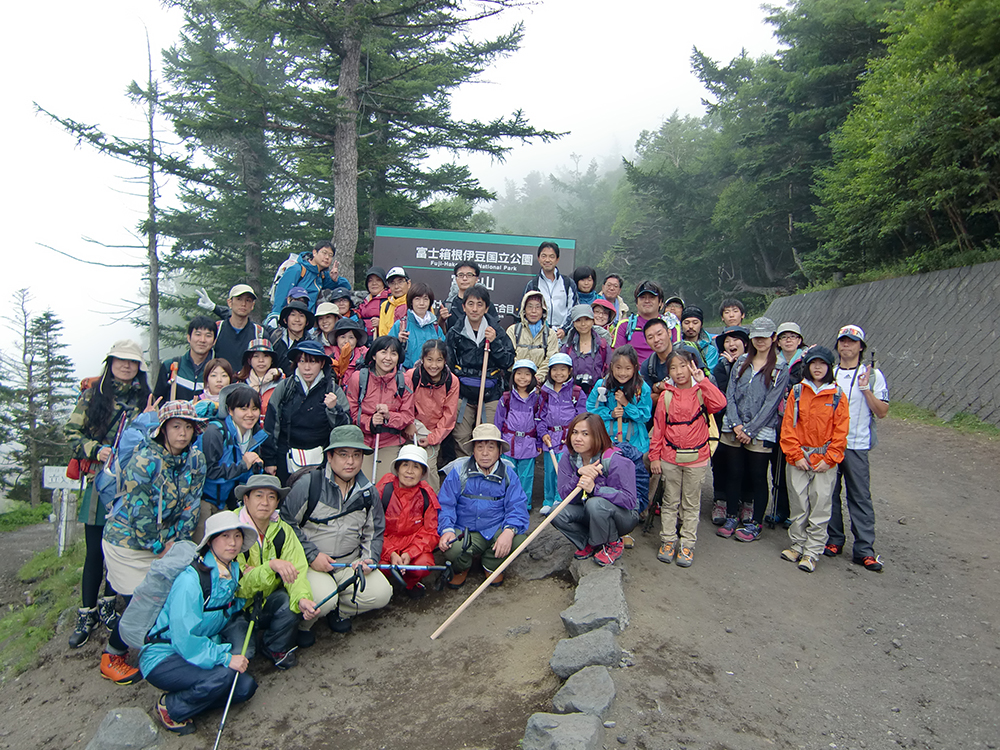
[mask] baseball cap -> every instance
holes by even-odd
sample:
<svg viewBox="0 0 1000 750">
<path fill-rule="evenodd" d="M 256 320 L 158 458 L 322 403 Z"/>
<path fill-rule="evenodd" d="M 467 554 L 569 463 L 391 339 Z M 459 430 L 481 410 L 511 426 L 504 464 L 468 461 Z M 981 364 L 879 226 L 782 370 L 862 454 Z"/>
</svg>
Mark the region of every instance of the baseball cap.
<svg viewBox="0 0 1000 750">
<path fill-rule="evenodd" d="M 391 267 L 386 275 L 386 281 L 390 280 L 395 277 L 402 277 L 408 279 L 408 275 L 405 270 L 401 267 Z"/>
<path fill-rule="evenodd" d="M 837 339 L 846 338 L 864 343 L 865 341 L 865 332 L 860 327 L 853 325 L 847 325 L 842 327 L 838 333 Z"/>
<path fill-rule="evenodd" d="M 252 287 L 246 284 L 237 284 L 230 289 L 227 299 L 232 299 L 243 295 L 244 294 L 250 294 L 256 301 L 257 296 Z"/>
</svg>

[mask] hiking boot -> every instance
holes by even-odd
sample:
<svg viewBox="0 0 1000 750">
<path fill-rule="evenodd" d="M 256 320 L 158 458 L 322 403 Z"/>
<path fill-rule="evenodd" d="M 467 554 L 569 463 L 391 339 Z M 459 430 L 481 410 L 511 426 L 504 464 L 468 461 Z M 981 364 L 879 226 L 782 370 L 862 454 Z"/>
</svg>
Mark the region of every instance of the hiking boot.
<svg viewBox="0 0 1000 750">
<path fill-rule="evenodd" d="M 594 556 L 598 549 L 589 544 L 587 544 L 584 548 L 574 551 L 574 558 L 578 560 L 584 560 Z"/>
<path fill-rule="evenodd" d="M 672 563 L 677 550 L 677 541 L 671 541 L 669 542 L 665 542 L 660 545 L 657 555 L 657 559 L 668 564 Z"/>
<path fill-rule="evenodd" d="M 314 645 L 316 641 L 316 637 L 312 630 L 308 630 L 298 629 L 296 635 L 296 647 L 302 649 L 308 648 Z"/>
<path fill-rule="evenodd" d="M 625 549 L 630 549 L 634 548 L 635 544 L 634 537 L 628 534 L 622 536 L 622 541 Z"/>
<path fill-rule="evenodd" d="M 753 507 L 752 503 L 743 503 L 741 507 L 740 517 L 740 521 L 744 523 L 752 521 L 753 515 Z"/>
<path fill-rule="evenodd" d="M 726 504 L 723 502 L 716 501 L 713 503 L 711 519 L 713 524 L 717 526 L 723 525 L 727 516 L 727 511 Z"/>
<path fill-rule="evenodd" d="M 462 587 L 466 581 L 469 571 L 468 569 L 461 571 L 455 571 L 453 570 L 451 578 L 447 583 L 448 587 L 452 589 L 458 589 Z"/>
<path fill-rule="evenodd" d="M 824 548 L 823 552 L 824 556 L 833 557 L 837 556 L 841 554 L 843 550 L 843 545 L 840 545 L 831 543 L 827 543 Z"/>
<path fill-rule="evenodd" d="M 595 560 L 601 567 L 611 565 L 620 558 L 624 550 L 623 541 L 619 540 L 605 544 L 600 551 L 595 554 Z"/>
<path fill-rule="evenodd" d="M 113 632 L 119 620 L 120 615 L 117 610 L 116 603 L 117 596 L 108 596 L 100 599 L 98 603 L 98 612 L 99 618 L 109 632 Z"/>
<path fill-rule="evenodd" d="M 681 546 L 677 553 L 675 562 L 678 567 L 686 568 L 691 566 L 693 563 L 693 556 L 694 548 Z"/>
<path fill-rule="evenodd" d="M 139 669 L 129 665 L 124 655 L 105 653 L 101 656 L 100 670 L 103 678 L 111 680 L 117 685 L 131 685 L 141 680 L 142 676 Z"/>
<path fill-rule="evenodd" d="M 504 573 L 500 573 L 490 584 L 491 587 L 498 587 L 503 584 L 504 578 Z M 493 571 L 490 571 L 484 568 L 487 578 L 493 574 Z"/>
<path fill-rule="evenodd" d="M 728 538 L 732 536 L 736 529 L 739 522 L 737 518 L 733 517 L 727 517 L 722 525 L 717 529 L 716 534 L 721 537 Z"/>
<path fill-rule="evenodd" d="M 327 622 L 332 632 L 343 634 L 349 634 L 352 630 L 352 621 L 350 617 L 340 617 L 339 611 L 335 610 L 327 615 Z"/>
<path fill-rule="evenodd" d="M 69 638 L 69 646 L 72 648 L 78 648 L 85 644 L 88 640 L 91 632 L 98 622 L 98 613 L 96 608 L 85 609 L 81 607 L 78 611 L 78 618 L 77 623 L 72 633 Z"/>
<path fill-rule="evenodd" d="M 181 722 L 174 721 L 170 716 L 165 705 L 165 698 L 166 694 L 163 694 L 158 700 L 154 707 L 154 711 L 164 728 L 171 732 L 182 736 L 194 733 L 196 730 L 193 720 L 189 719 L 185 721 Z"/>
<path fill-rule="evenodd" d="M 867 570 L 875 572 L 882 572 L 883 568 L 883 562 L 880 556 L 876 555 L 874 556 L 865 556 L 861 558 L 856 558 L 852 561 L 856 564 L 864 566 Z"/>
<path fill-rule="evenodd" d="M 552 510 L 552 504 L 543 504 L 539 511 L 540 515 L 547 516 Z"/>
<path fill-rule="evenodd" d="M 406 589 L 407 596 L 412 600 L 421 599 L 426 593 L 426 588 L 422 583 L 417 582 L 411 587 Z"/>
<path fill-rule="evenodd" d="M 806 572 L 811 573 L 815 571 L 816 565 L 815 560 L 811 557 L 803 555 L 798 563 L 798 568 Z"/>
<path fill-rule="evenodd" d="M 787 548 L 780 553 L 781 559 L 795 563 L 799 562 L 799 561 L 802 556 L 800 553 L 791 548 Z"/>
<path fill-rule="evenodd" d="M 761 525 L 751 521 L 745 523 L 743 526 L 735 531 L 735 535 L 738 541 L 745 542 L 752 542 L 758 539 L 762 530 Z"/>
<path fill-rule="evenodd" d="M 270 655 L 275 667 L 281 670 L 287 670 L 293 667 L 297 664 L 297 659 L 295 653 L 297 647 L 293 647 L 286 652 L 271 652 Z"/>
</svg>

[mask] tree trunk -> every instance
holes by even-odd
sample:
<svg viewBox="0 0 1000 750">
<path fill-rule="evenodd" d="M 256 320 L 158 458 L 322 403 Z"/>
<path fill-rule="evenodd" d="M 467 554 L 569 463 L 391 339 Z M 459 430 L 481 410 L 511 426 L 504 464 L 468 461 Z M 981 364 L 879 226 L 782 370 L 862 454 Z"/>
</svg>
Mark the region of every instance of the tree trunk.
<svg viewBox="0 0 1000 750">
<path fill-rule="evenodd" d="M 354 265 L 359 233 L 359 221 L 357 201 L 358 173 L 357 121 L 359 109 L 361 42 L 357 31 L 349 21 L 342 42 L 341 68 L 338 82 L 336 124 L 333 143 L 334 203 L 335 222 L 333 239 L 337 254 L 340 274 L 354 285 L 355 275 Z M 349 4 L 351 9 L 357 4 L 356 0 Z"/>
<path fill-rule="evenodd" d="M 260 143 L 255 143 L 250 139 L 242 139 L 238 147 L 243 168 L 244 184 L 250 208 L 246 218 L 245 227 L 244 256 L 246 279 L 261 300 L 263 291 L 261 278 L 262 250 L 261 236 L 263 223 L 264 199 L 263 192 L 265 175 L 261 156 L 265 147 L 263 140 L 264 133 L 260 132 Z M 258 319 L 262 312 L 255 308 L 253 318 Z"/>
</svg>

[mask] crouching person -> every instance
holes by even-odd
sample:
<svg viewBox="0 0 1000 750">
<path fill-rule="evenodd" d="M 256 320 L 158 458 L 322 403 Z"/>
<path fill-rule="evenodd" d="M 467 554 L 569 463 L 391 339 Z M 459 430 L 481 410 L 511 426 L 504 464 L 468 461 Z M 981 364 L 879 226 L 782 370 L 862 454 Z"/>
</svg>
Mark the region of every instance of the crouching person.
<svg viewBox="0 0 1000 750">
<path fill-rule="evenodd" d="M 244 604 L 236 595 L 241 572 L 235 557 L 250 548 L 256 536 L 253 527 L 244 524 L 234 512 L 224 511 L 209 518 L 206 524 L 205 537 L 199 548 L 202 558 L 184 569 L 174 580 L 166 600 L 140 656 L 140 668 L 150 684 L 165 691 L 154 706 L 156 715 L 167 730 L 182 735 L 194 733 L 195 727 L 192 718 L 204 711 L 224 706 L 236 680 L 232 703 L 246 702 L 254 695 L 258 683 L 247 673 L 248 659 L 219 637 L 234 611 Z M 206 600 L 202 578 L 207 573 L 210 578 L 210 593 Z"/>
<path fill-rule="evenodd" d="M 365 444 L 361 429 L 354 424 L 334 428 L 325 451 L 326 464 L 302 476 L 293 486 L 280 510 L 281 518 L 291 526 L 302 545 L 309 564 L 307 578 L 316 603 L 322 603 L 316 615 L 323 615 L 334 632 L 348 633 L 351 629 L 351 619 L 354 615 L 386 606 L 391 597 L 391 586 L 382 573 L 369 567 L 380 558 L 385 526 L 385 517 L 374 487 L 361 471 L 363 456 L 374 452 Z M 299 631 L 311 629 L 316 619 L 300 622 Z M 313 639 L 300 633 L 299 642 L 307 646 Z M 347 588 L 359 569 L 363 577 Z M 348 564 L 350 567 L 334 567 L 334 563 Z"/>
<path fill-rule="evenodd" d="M 501 459 L 501 454 L 511 449 L 497 427 L 487 423 L 476 427 L 468 444 L 472 445 L 472 457 L 459 459 L 449 465 L 447 477 L 442 485 L 439 497 L 440 509 L 438 515 L 439 547 L 453 566 L 453 576 L 449 584 L 450 588 L 458 588 L 464 584 L 475 557 L 481 557 L 486 574 L 492 574 L 507 555 L 524 541 L 529 522 L 526 496 L 512 464 Z M 457 540 L 458 530 L 464 530 L 468 539 Z M 504 579 L 502 573 L 491 585 L 500 585 Z"/>
<path fill-rule="evenodd" d="M 280 519 L 277 508 L 290 490 L 282 487 L 276 477 L 256 474 L 235 489 L 236 499 L 243 504 L 239 511 L 240 521 L 255 530 L 251 546 L 238 557 L 242 576 L 238 593 L 248 604 L 242 616 L 236 617 L 226 629 L 225 638 L 235 646 L 240 646 L 246 637 L 254 596 L 261 594 L 262 604 L 246 654 L 248 659 L 254 657 L 258 639 L 262 642 L 265 655 L 281 670 L 295 666 L 298 625 L 301 619 L 313 620 L 317 613 L 306 574 L 308 566 L 302 545 L 289 525 Z"/>
</svg>

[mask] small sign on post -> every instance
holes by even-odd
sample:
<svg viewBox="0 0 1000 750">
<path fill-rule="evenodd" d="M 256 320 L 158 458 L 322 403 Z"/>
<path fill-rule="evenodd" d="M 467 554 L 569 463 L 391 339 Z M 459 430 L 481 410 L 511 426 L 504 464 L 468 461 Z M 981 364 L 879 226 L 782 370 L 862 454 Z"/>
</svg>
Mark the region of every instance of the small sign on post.
<svg viewBox="0 0 1000 750">
<path fill-rule="evenodd" d="M 85 480 L 73 480 L 66 476 L 67 466 L 45 466 L 43 470 L 43 488 L 53 490 L 53 509 L 55 517 L 57 554 L 61 557 L 66 549 L 73 544 L 73 533 L 76 527 L 76 514 L 77 500 L 72 491 L 78 490 L 82 491 L 85 487 Z"/>
</svg>

